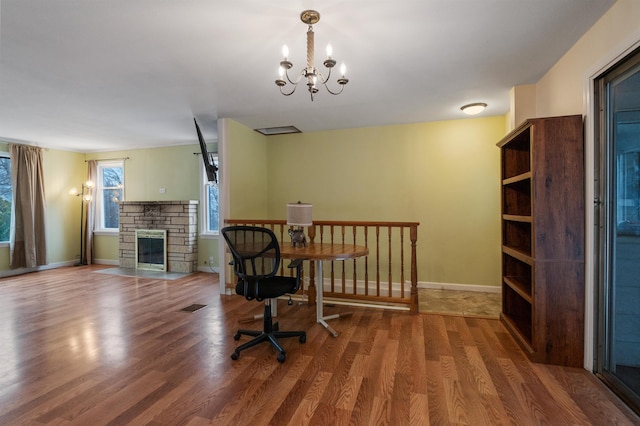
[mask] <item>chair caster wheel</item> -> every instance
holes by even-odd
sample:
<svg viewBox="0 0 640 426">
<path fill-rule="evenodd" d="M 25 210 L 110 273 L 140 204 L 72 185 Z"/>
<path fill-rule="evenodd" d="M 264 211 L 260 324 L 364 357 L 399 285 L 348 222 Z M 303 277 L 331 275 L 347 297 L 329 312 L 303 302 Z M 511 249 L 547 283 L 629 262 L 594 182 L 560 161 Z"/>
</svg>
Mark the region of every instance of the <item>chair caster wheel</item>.
<svg viewBox="0 0 640 426">
<path fill-rule="evenodd" d="M 236 333 L 233 337 L 236 341 L 240 339 L 241 336 L 240 333 Z"/>
<path fill-rule="evenodd" d="M 236 360 L 239 358 L 239 353 L 237 352 L 235 352 L 231 354 L 231 359 L 235 361 Z"/>
<path fill-rule="evenodd" d="M 306 343 L 306 335 L 303 335 L 299 337 L 299 342 L 302 343 Z"/>
<path fill-rule="evenodd" d="M 277 356 L 277 361 L 281 363 L 285 362 L 286 358 L 286 355 L 283 353 L 279 353 Z"/>
</svg>

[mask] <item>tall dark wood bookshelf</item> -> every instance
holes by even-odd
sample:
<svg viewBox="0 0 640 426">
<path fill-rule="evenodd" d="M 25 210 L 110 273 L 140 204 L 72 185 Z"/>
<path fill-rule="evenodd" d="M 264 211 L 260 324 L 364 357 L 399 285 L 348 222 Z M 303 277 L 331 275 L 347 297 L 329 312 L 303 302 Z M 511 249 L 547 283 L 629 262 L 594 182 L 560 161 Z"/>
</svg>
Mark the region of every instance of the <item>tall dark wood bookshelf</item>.
<svg viewBox="0 0 640 426">
<path fill-rule="evenodd" d="M 497 144 L 501 150 L 502 240 L 502 308 L 501 319 L 532 362 L 579 367 L 583 367 L 584 347 L 584 305 L 585 301 L 584 274 L 584 160 L 582 116 L 569 116 L 531 119 L 521 124 Z"/>
</svg>

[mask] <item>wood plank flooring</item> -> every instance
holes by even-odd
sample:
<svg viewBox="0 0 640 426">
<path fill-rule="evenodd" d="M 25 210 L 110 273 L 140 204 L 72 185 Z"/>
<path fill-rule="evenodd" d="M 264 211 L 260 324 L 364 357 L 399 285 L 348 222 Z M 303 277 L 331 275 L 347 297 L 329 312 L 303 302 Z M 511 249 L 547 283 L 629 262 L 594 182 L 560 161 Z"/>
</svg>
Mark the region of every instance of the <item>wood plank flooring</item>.
<svg viewBox="0 0 640 426">
<path fill-rule="evenodd" d="M 230 359 L 239 318 L 261 313 L 263 305 L 235 296 L 219 295 L 217 275 L 198 273 L 174 281 L 94 273 L 105 266 L 84 266 L 44 271 L 0 280 L 0 425 L 13 425 L 457 425 L 634 425 L 640 421 L 586 370 L 531 364 L 498 320 L 399 312 L 340 306 L 325 308 L 326 313 L 352 311 L 354 315 L 330 321 L 341 334 L 335 339 L 314 321 L 314 308 L 278 302 L 280 328 L 307 330 L 307 343 L 301 345 L 297 339 L 283 340 L 288 360 L 280 365 L 268 344 L 244 351 L 236 362 Z M 208 305 L 192 313 L 180 311 L 191 304 Z M 260 320 L 241 328 L 261 328 Z"/>
</svg>

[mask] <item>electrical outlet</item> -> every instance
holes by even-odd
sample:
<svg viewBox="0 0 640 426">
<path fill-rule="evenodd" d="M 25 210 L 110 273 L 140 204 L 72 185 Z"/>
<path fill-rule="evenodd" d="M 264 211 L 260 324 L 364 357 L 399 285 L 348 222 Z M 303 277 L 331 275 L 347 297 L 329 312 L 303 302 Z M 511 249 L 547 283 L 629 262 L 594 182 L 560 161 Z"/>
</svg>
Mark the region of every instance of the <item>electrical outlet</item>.
<svg viewBox="0 0 640 426">
<path fill-rule="evenodd" d="M 211 266 L 214 262 L 214 257 L 212 256 L 211 255 L 209 259 L 209 263 Z"/>
</svg>

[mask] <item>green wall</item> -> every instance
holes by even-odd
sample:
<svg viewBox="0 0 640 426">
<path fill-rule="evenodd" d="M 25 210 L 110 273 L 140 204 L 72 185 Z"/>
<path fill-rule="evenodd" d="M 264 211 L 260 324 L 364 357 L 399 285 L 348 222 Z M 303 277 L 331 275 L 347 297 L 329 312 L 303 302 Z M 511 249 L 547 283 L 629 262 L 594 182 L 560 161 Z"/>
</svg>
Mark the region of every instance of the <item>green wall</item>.
<svg viewBox="0 0 640 426">
<path fill-rule="evenodd" d="M 201 152 L 198 145 L 182 145 L 172 147 L 119 151 L 115 151 L 97 154 L 86 154 L 86 160 L 93 159 L 127 158 L 124 163 L 125 183 L 125 201 L 161 201 L 184 200 L 199 200 L 200 196 L 199 174 L 200 156 L 193 154 Z M 165 192 L 161 194 L 160 189 L 164 188 Z"/>
<path fill-rule="evenodd" d="M 343 130 L 264 137 L 252 144 L 260 148 L 254 152 L 256 160 L 269 165 L 266 171 L 268 219 L 285 219 L 287 202 L 301 201 L 313 203 L 313 218 L 324 220 L 420 221 L 418 244 L 418 277 L 420 282 L 496 286 L 500 285 L 500 242 L 499 151 L 495 143 L 505 135 L 505 116 L 495 117 Z M 246 188 L 262 184 L 246 177 L 260 177 L 261 173 L 248 173 L 241 185 L 234 185 L 230 196 L 237 197 Z M 241 144 L 234 139 L 229 141 L 231 151 Z M 262 143 L 267 144 L 266 162 L 262 157 Z M 235 197 L 231 202 L 232 218 L 241 218 L 233 214 Z M 242 155 L 247 156 L 248 148 L 243 145 Z M 234 171 L 232 179 L 239 175 Z"/>
<path fill-rule="evenodd" d="M 118 158 L 127 158 L 124 163 L 125 195 L 125 201 L 161 201 L 184 200 L 200 200 L 200 166 L 201 158 L 199 145 L 194 144 L 160 148 L 129 150 L 87 154 L 84 158 L 96 160 Z M 118 263 L 118 234 L 103 235 L 94 236 L 95 259 L 99 262 Z M 212 255 L 215 261 L 213 266 L 217 266 L 218 256 L 217 237 L 201 237 L 198 241 L 198 267 L 206 269 L 209 265 L 209 260 Z"/>
<path fill-rule="evenodd" d="M 200 200 L 200 165 L 199 146 L 195 144 L 163 148 L 118 151 L 90 154 L 79 153 L 48 149 L 43 152 L 43 163 L 45 178 L 47 246 L 48 258 L 48 265 L 52 267 L 75 263 L 79 259 L 80 249 L 80 199 L 69 195 L 68 191 L 73 187 L 79 188 L 86 179 L 87 173 L 86 159 L 97 159 L 128 158 L 125 162 L 125 199 L 134 201 L 159 200 Z M 102 263 L 118 264 L 118 234 L 101 234 L 94 237 L 95 261 Z M 218 262 L 218 248 L 217 237 L 201 237 L 198 241 L 198 267 L 208 270 L 210 257 L 214 257 L 214 268 Z M 4 270 L 10 275 L 9 260 L 9 246 L 0 247 L 0 276 Z M 7 144 L 0 143 L 0 151 L 8 151 Z M 164 188 L 164 192 L 160 193 L 160 188 Z"/>
<path fill-rule="evenodd" d="M 266 137 L 232 120 L 226 120 L 226 138 L 221 166 L 228 190 L 227 217 L 238 219 L 285 219 L 286 203 L 299 200 L 314 203 L 314 218 L 327 220 L 420 221 L 418 245 L 419 282 L 496 286 L 500 283 L 499 174 L 499 151 L 495 144 L 505 133 L 505 117 L 484 118 L 308 133 Z M 195 144 L 163 148 L 131 150 L 86 154 L 49 150 L 44 153 L 47 207 L 47 233 L 50 264 L 76 261 L 79 254 L 79 199 L 68 195 L 69 188 L 80 185 L 86 178 L 86 159 L 125 158 L 125 200 L 200 200 L 199 147 Z M 96 261 L 116 264 L 118 259 L 118 235 L 96 235 L 94 240 Z M 198 242 L 199 252 L 198 267 L 206 269 L 211 255 L 218 267 L 218 239 L 201 237 Z M 8 247 L 0 247 L 0 270 L 8 270 Z"/>
<path fill-rule="evenodd" d="M 221 167 L 228 182 L 228 209 L 226 217 L 237 219 L 265 219 L 268 215 L 268 179 L 267 172 L 272 166 L 268 163 L 267 152 L 267 138 L 260 134 L 232 120 L 225 120 L 228 134 Z"/>
<path fill-rule="evenodd" d="M 80 218 L 82 202 L 79 197 L 69 195 L 69 190 L 74 187 L 79 188 L 86 179 L 86 171 L 83 154 L 58 150 L 48 149 L 43 152 L 43 163 L 45 184 L 46 206 L 46 224 L 48 264 L 57 264 L 71 261 L 76 262 L 80 256 Z"/>
<path fill-rule="evenodd" d="M 69 190 L 73 187 L 79 187 L 85 178 L 83 167 L 84 154 L 50 149 L 44 149 L 43 154 L 43 163 L 45 186 L 47 255 L 47 263 L 53 266 L 76 262 L 79 257 L 80 236 L 79 232 L 80 214 L 80 202 L 79 197 L 69 196 Z M 0 248 L 0 275 L 10 274 L 9 261 L 9 249 L 8 244 Z M 7 152 L 9 146 L 5 143 L 0 143 L 0 151 Z"/>
</svg>

